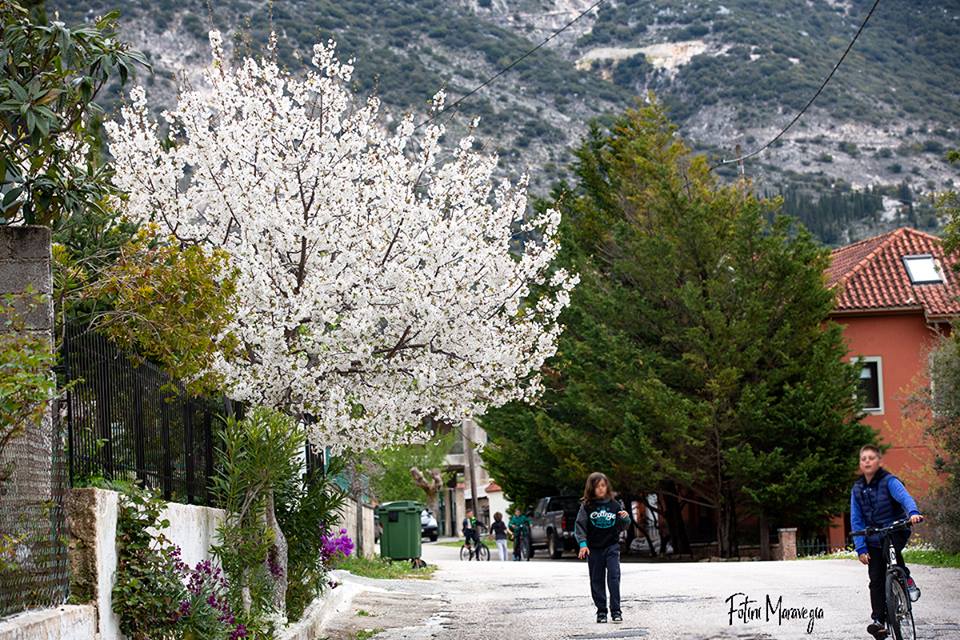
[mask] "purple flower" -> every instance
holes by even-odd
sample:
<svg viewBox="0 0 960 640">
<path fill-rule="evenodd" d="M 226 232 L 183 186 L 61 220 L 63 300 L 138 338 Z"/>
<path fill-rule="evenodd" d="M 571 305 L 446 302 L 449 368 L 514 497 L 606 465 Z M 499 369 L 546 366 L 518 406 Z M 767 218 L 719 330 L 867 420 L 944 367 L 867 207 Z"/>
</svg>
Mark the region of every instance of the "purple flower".
<svg viewBox="0 0 960 640">
<path fill-rule="evenodd" d="M 247 637 L 247 630 L 243 624 L 237 626 L 231 634 L 230 640 L 236 640 Z"/>
<path fill-rule="evenodd" d="M 325 563 L 339 555 L 348 556 L 353 552 L 354 548 L 353 542 L 346 533 L 346 529 L 340 529 L 339 534 L 333 534 L 325 533 L 321 535 L 321 553 Z"/>
</svg>

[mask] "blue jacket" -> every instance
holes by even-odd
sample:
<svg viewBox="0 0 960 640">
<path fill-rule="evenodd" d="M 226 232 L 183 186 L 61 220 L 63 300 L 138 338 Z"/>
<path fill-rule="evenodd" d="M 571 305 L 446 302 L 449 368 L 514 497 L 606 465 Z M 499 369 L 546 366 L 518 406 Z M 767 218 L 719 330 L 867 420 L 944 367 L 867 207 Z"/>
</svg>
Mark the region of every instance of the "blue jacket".
<svg viewBox="0 0 960 640">
<path fill-rule="evenodd" d="M 906 517 L 920 514 L 915 502 L 899 479 L 881 467 L 869 484 L 862 475 L 853 485 L 850 504 L 851 526 L 853 530 L 861 530 L 867 527 L 884 527 Z M 868 547 L 880 547 L 882 543 L 880 536 L 872 535 L 867 538 L 860 536 L 855 537 L 855 547 L 858 554 L 867 553 Z"/>
</svg>

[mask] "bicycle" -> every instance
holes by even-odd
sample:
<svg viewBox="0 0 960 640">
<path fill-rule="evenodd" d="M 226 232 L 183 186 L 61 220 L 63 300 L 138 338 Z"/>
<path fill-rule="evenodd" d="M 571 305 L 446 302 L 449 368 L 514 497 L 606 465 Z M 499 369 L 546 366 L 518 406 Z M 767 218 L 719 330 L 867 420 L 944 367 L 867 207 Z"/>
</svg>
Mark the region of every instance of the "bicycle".
<svg viewBox="0 0 960 640">
<path fill-rule="evenodd" d="M 519 551 L 520 559 L 524 561 L 529 561 L 532 555 L 531 551 L 529 535 L 525 528 L 521 528 L 518 534 L 517 533 L 516 547 Z"/>
<path fill-rule="evenodd" d="M 909 519 L 897 521 L 886 527 L 868 527 L 862 530 L 851 532 L 850 536 L 860 536 L 881 535 L 883 552 L 886 564 L 885 593 L 888 629 L 892 631 L 892 635 L 895 640 L 916 640 L 915 624 L 912 611 L 912 603 L 907 590 L 907 576 L 903 568 L 897 564 L 896 552 L 889 535 L 896 531 L 909 530 L 911 523 Z"/>
<path fill-rule="evenodd" d="M 460 557 L 461 561 L 479 560 L 486 561 L 490 561 L 490 549 L 482 542 L 481 535 L 486 528 L 478 524 L 477 532 L 474 538 L 475 548 L 471 546 L 469 538 L 465 541 L 460 550 Z"/>
</svg>

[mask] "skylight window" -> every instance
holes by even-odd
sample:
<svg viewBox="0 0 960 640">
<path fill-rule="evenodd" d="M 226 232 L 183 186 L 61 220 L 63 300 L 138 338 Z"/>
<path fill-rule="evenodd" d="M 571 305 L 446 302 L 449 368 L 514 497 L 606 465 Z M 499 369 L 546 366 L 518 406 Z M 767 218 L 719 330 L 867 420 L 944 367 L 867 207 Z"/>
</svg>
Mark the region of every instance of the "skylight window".
<svg viewBox="0 0 960 640">
<path fill-rule="evenodd" d="M 939 284 L 944 282 L 940 268 L 935 259 L 932 255 L 926 254 L 924 255 L 918 255 L 904 256 L 903 260 L 909 277 L 913 284 Z"/>
</svg>

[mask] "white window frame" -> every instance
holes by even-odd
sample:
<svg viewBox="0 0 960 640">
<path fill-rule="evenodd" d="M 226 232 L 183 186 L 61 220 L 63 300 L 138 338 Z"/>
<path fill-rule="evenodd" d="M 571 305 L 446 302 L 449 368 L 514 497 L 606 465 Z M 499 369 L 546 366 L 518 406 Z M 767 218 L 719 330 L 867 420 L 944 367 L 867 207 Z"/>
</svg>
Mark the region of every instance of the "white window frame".
<svg viewBox="0 0 960 640">
<path fill-rule="evenodd" d="M 863 356 L 861 357 L 854 357 L 850 360 L 852 364 L 872 363 L 876 363 L 877 367 L 877 379 L 879 407 L 869 408 L 863 408 L 864 412 L 873 415 L 884 415 L 885 409 L 883 375 L 883 366 L 882 357 L 878 356 Z"/>
</svg>

